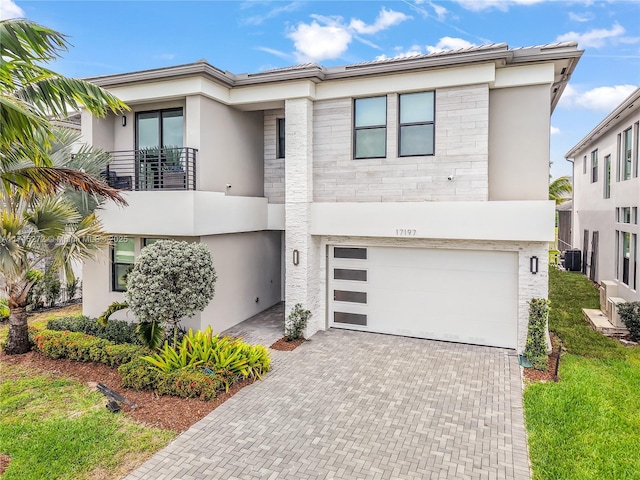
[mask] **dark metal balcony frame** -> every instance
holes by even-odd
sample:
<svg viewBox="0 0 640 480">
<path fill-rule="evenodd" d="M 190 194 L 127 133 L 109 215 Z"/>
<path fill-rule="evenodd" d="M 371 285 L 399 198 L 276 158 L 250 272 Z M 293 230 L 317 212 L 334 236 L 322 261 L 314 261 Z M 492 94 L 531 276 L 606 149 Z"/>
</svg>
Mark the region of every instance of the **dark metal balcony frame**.
<svg viewBox="0 0 640 480">
<path fill-rule="evenodd" d="M 109 153 L 111 160 L 102 174 L 108 184 L 114 188 L 122 190 L 147 191 L 160 190 L 196 190 L 196 169 L 197 149 L 186 147 L 166 147 L 162 148 L 149 148 L 137 150 L 115 151 Z"/>
</svg>

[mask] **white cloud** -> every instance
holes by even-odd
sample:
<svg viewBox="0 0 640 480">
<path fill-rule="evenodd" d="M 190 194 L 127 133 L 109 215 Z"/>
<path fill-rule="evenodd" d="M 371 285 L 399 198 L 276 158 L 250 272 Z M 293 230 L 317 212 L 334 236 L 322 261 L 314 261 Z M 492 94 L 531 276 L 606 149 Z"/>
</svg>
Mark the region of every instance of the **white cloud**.
<svg viewBox="0 0 640 480">
<path fill-rule="evenodd" d="M 574 41 L 578 42 L 579 46 L 583 48 L 587 47 L 598 48 L 604 47 L 609 43 L 637 43 L 640 39 L 636 37 L 624 37 L 625 29 L 616 22 L 610 29 L 594 29 L 584 33 L 578 33 L 572 31 L 558 36 L 556 40 L 560 42 Z"/>
<path fill-rule="evenodd" d="M 374 24 L 368 25 L 360 19 L 352 19 L 349 25 L 349 28 L 360 34 L 374 34 L 382 30 L 388 29 L 389 27 L 397 25 L 410 18 L 412 18 L 403 13 L 385 9 L 384 6 L 379 13 Z"/>
<path fill-rule="evenodd" d="M 429 4 L 434 10 L 438 19 L 438 20 L 443 21 L 446 17 L 448 13 L 448 10 L 444 7 L 440 5 L 435 4 L 431 2 Z"/>
<path fill-rule="evenodd" d="M 550 134 L 553 135 L 559 134 L 561 132 L 559 128 L 555 127 L 552 124 L 550 127 Z"/>
<path fill-rule="evenodd" d="M 594 15 L 590 12 L 578 13 L 570 12 L 569 15 L 570 20 L 581 23 L 583 22 L 587 22 L 593 19 L 594 19 Z"/>
<path fill-rule="evenodd" d="M 309 61 L 317 62 L 326 59 L 331 59 L 340 57 L 347 49 L 352 40 L 352 35 L 344 26 L 334 22 L 327 25 L 321 25 L 315 20 L 310 24 L 301 23 L 286 35 L 294 41 L 294 45 L 296 50 L 295 55 L 298 60 L 303 63 Z"/>
<path fill-rule="evenodd" d="M 241 23 L 247 25 L 259 25 L 267 20 L 275 17 L 283 13 L 289 13 L 294 11 L 300 8 L 304 4 L 301 2 L 296 2 L 292 2 L 282 6 L 279 6 L 259 15 L 255 15 L 241 20 Z M 247 8 L 248 6 L 252 6 L 253 2 L 249 2 L 249 4 L 242 7 L 243 8 Z"/>
<path fill-rule="evenodd" d="M 2 0 L 0 3 L 0 20 L 3 20 L 15 18 L 21 18 L 25 17 L 25 12 L 12 0 Z"/>
<path fill-rule="evenodd" d="M 257 50 L 265 52 L 279 57 L 285 59 L 290 59 L 291 55 L 288 54 L 284 52 L 274 49 L 266 47 L 258 46 L 260 47 L 256 47 Z M 273 67 L 268 67 L 271 68 Z"/>
<path fill-rule="evenodd" d="M 380 11 L 374 23 L 370 25 L 359 19 L 353 18 L 347 25 L 341 16 L 334 16 L 310 15 L 313 20 L 310 24 L 302 22 L 289 30 L 287 37 L 294 41 L 296 59 L 301 62 L 319 62 L 326 59 L 333 59 L 338 58 L 345 53 L 353 38 L 373 48 L 379 48 L 373 43 L 357 35 L 371 35 L 399 24 L 406 20 L 412 18 L 402 13 L 387 9 L 383 7 Z"/>
<path fill-rule="evenodd" d="M 439 42 L 434 46 L 426 46 L 426 51 L 429 53 L 433 53 L 445 51 L 450 50 L 456 50 L 468 48 L 474 46 L 474 44 L 463 39 L 454 37 L 447 37 L 449 36 L 440 38 Z"/>
<path fill-rule="evenodd" d="M 601 112 L 610 112 L 615 108 L 633 92 L 638 87 L 634 85 L 619 85 L 598 87 L 582 92 L 569 85 L 565 88 L 559 104 L 563 108 L 591 110 Z"/>
<path fill-rule="evenodd" d="M 546 0 L 453 0 L 467 10 L 476 11 L 480 11 L 492 8 L 495 8 L 502 11 L 507 11 L 511 5 L 522 5 L 526 6 L 542 2 Z"/>
</svg>

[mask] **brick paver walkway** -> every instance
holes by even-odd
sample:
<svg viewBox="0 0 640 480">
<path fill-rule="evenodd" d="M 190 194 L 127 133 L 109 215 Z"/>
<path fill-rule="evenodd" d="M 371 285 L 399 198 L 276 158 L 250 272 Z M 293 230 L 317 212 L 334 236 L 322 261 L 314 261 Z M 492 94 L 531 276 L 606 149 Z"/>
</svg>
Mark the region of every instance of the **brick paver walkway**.
<svg viewBox="0 0 640 480">
<path fill-rule="evenodd" d="M 330 330 L 317 334 L 293 352 L 273 352 L 275 369 L 263 380 L 245 388 L 128 476 L 128 480 L 151 479 L 296 479 L 529 479 L 529 469 L 523 416 L 520 372 L 514 352 L 507 350 L 339 330 Z M 247 340 L 252 337 L 243 324 L 236 329 L 244 330 Z M 269 328 L 257 336 L 269 337 Z"/>
</svg>

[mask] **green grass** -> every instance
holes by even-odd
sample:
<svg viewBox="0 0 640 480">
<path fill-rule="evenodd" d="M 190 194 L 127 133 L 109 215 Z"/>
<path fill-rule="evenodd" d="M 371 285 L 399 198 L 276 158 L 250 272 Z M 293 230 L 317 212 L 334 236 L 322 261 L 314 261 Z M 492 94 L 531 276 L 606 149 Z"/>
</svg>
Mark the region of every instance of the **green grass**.
<svg viewBox="0 0 640 480">
<path fill-rule="evenodd" d="M 598 308 L 598 292 L 586 278 L 579 274 L 552 269 L 550 273 L 550 289 L 551 309 L 549 322 L 551 330 L 562 339 L 567 352 L 562 358 L 559 383 L 538 383 L 527 386 L 524 399 L 531 460 L 535 480 L 570 479 L 640 479 L 640 347 L 626 347 L 591 330 L 582 314 L 581 308 Z"/>
<path fill-rule="evenodd" d="M 130 468 L 168 443 L 174 436 L 173 432 L 152 428 L 146 428 L 120 414 L 112 414 L 105 407 L 105 398 L 100 394 L 89 390 L 86 386 L 74 381 L 55 377 L 23 367 L 0 364 L 0 453 L 8 454 L 12 460 L 2 480 L 59 479 L 118 478 Z"/>
</svg>

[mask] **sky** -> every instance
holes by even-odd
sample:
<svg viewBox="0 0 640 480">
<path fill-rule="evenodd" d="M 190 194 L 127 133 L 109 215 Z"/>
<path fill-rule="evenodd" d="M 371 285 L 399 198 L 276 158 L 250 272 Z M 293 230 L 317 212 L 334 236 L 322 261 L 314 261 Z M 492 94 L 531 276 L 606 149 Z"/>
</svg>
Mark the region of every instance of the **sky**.
<svg viewBox="0 0 640 480">
<path fill-rule="evenodd" d="M 311 62 L 326 66 L 344 65 L 358 62 L 458 49 L 476 45 L 505 42 L 512 48 L 575 40 L 585 51 L 551 119 L 551 176 L 571 175 L 571 166 L 563 156 L 585 136 L 640 84 L 640 1 L 479 0 L 287 1 L 240 0 L 234 1 L 126 1 L 0 0 L 0 19 L 23 17 L 66 34 L 73 47 L 49 67 L 67 76 L 86 77 L 134 71 L 190 63 L 204 58 L 213 66 L 236 74 L 253 72 Z"/>
</svg>

